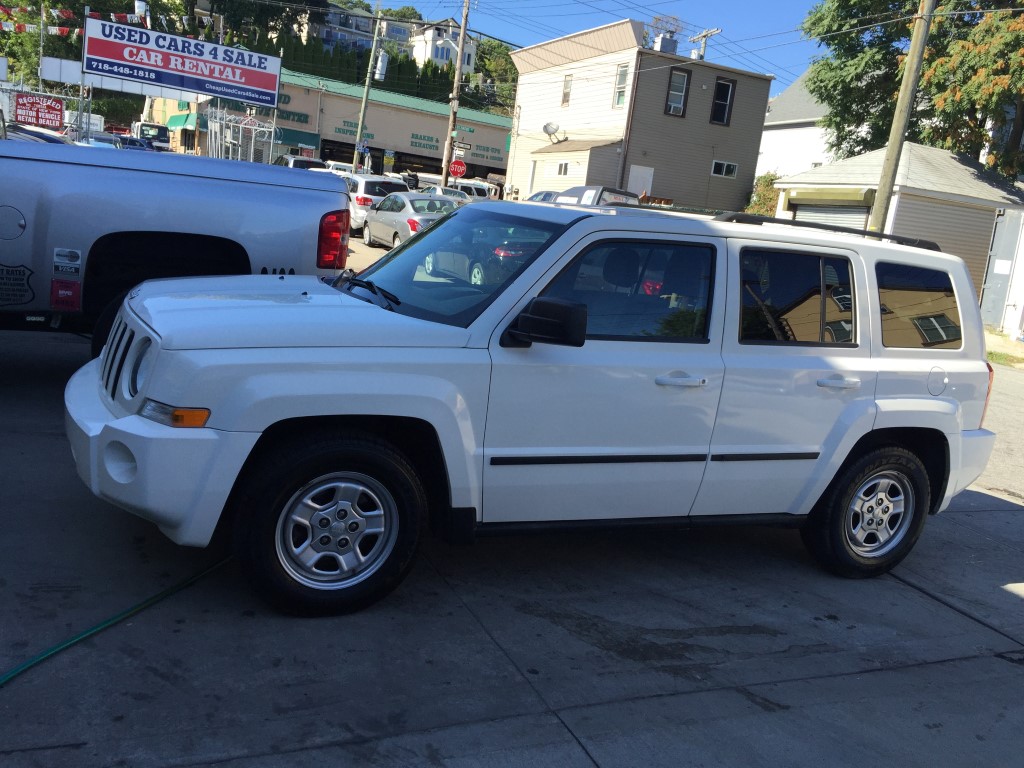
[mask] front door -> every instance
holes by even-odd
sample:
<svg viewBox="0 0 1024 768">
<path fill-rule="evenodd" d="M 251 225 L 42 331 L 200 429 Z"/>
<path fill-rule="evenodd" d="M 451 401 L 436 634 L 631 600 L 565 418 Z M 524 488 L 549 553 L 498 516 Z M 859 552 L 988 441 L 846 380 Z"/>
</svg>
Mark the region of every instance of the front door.
<svg viewBox="0 0 1024 768">
<path fill-rule="evenodd" d="M 588 304 L 588 334 L 581 348 L 535 343 L 527 348 L 502 347 L 497 333 L 491 344 L 493 371 L 484 444 L 483 523 L 687 516 L 704 472 L 723 374 L 720 346 L 722 308 L 715 279 L 725 242 L 704 238 L 646 239 L 625 235 L 582 242 L 569 264 L 564 263 L 539 294 Z"/>
</svg>

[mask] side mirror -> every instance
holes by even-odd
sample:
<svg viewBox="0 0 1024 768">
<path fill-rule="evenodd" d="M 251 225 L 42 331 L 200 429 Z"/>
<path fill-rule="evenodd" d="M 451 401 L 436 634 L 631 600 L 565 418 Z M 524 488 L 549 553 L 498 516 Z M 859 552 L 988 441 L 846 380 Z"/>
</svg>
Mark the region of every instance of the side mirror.
<svg viewBox="0 0 1024 768">
<path fill-rule="evenodd" d="M 526 347 L 534 342 L 577 347 L 581 347 L 585 344 L 587 323 L 587 308 L 585 304 L 575 303 L 560 299 L 541 297 L 535 297 L 524 309 L 503 334 L 499 344 L 504 347 Z"/>
</svg>

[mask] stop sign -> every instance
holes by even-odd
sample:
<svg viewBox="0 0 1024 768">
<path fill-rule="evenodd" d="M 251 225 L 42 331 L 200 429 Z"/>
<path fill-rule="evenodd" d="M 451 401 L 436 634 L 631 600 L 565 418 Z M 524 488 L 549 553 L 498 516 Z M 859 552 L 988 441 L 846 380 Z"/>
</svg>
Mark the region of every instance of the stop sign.
<svg viewBox="0 0 1024 768">
<path fill-rule="evenodd" d="M 449 166 L 449 172 L 451 176 L 458 178 L 464 176 L 467 170 L 465 162 L 460 159 L 454 159 Z"/>
</svg>

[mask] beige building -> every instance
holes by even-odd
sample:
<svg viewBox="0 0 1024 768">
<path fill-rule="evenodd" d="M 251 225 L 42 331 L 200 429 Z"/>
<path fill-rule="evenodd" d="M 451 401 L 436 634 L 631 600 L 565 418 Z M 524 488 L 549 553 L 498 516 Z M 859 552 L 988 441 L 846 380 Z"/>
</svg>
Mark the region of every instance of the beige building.
<svg viewBox="0 0 1024 768">
<path fill-rule="evenodd" d="M 752 189 L 771 77 L 673 54 L 674 39 L 662 35 L 657 42 L 661 50 L 644 49 L 644 24 L 638 21 L 626 20 L 511 52 L 520 75 L 508 170 L 508 186 L 521 199 L 541 190 L 561 191 L 574 185 L 597 184 L 621 188 L 691 207 L 732 210 L 743 208 Z"/>
<path fill-rule="evenodd" d="M 264 108 L 248 109 L 243 103 L 219 99 L 197 105 L 165 99 L 154 106 L 154 118 L 172 127 L 172 146 L 176 151 L 193 152 L 197 109 L 200 114 L 199 152 L 204 155 L 229 156 L 225 153 L 210 152 L 208 123 L 201 118 L 210 110 L 227 111 L 237 126 L 244 125 L 247 113 L 253 126 L 274 126 L 273 159 L 285 153 L 352 162 L 364 87 L 282 70 L 278 110 Z M 361 136 L 367 143 L 374 171 L 408 171 L 440 173 L 449 118 L 449 105 L 371 88 Z M 466 146 L 460 158 L 467 164 L 466 178 L 505 177 L 511 119 L 475 110 L 460 109 L 456 123 L 457 141 Z M 269 145 L 262 147 L 257 139 L 255 150 L 241 158 L 271 163 Z M 271 130 L 264 130 L 262 135 L 269 137 Z"/>
</svg>

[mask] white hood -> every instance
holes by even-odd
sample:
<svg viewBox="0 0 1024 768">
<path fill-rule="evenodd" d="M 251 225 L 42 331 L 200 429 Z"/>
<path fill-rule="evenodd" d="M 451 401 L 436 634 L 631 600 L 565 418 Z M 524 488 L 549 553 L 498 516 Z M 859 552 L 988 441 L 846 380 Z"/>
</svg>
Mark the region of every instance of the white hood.
<svg viewBox="0 0 1024 768">
<path fill-rule="evenodd" d="M 212 349 L 290 347 L 463 347 L 468 342 L 469 332 L 465 329 L 404 316 L 331 287 L 314 276 L 255 275 L 250 276 L 207 277 L 149 281 L 134 289 L 128 296 L 129 306 L 157 333 L 163 349 Z"/>
</svg>

